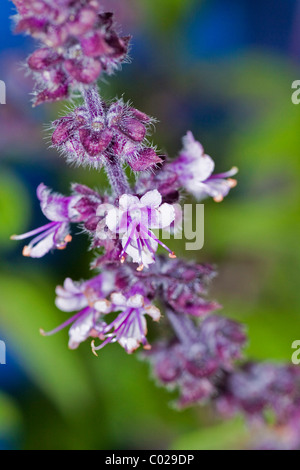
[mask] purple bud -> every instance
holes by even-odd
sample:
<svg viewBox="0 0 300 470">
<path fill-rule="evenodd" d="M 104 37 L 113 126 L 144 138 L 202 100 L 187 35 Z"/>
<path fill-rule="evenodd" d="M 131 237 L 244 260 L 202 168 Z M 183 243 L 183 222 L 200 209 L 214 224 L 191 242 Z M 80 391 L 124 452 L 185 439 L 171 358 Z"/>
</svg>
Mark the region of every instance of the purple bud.
<svg viewBox="0 0 300 470">
<path fill-rule="evenodd" d="M 112 54 L 113 50 L 107 43 L 104 36 L 99 32 L 95 32 L 92 36 L 86 37 L 81 40 L 81 44 L 82 50 L 85 55 L 89 57 L 95 57 Z"/>
<path fill-rule="evenodd" d="M 94 82 L 98 77 L 100 73 L 102 68 L 100 63 L 93 59 L 80 60 L 78 59 L 69 59 L 64 62 L 64 66 L 67 71 L 71 76 L 72 78 L 81 83 L 86 84 L 90 84 Z"/>
<path fill-rule="evenodd" d="M 84 148 L 89 155 L 93 157 L 98 155 L 105 150 L 111 141 L 112 137 L 112 132 L 107 129 L 102 132 L 93 132 L 82 127 L 79 131 L 80 140 Z"/>
<path fill-rule="evenodd" d="M 129 118 L 124 120 L 124 123 L 121 128 L 122 132 L 126 135 L 133 140 L 137 142 L 142 142 L 144 139 L 147 131 L 145 126 L 139 121 L 138 120 L 133 118 Z"/>
<path fill-rule="evenodd" d="M 134 108 L 130 108 L 130 112 L 133 117 L 144 123 L 149 123 L 151 122 L 151 118 L 149 116 L 142 112 Z"/>
<path fill-rule="evenodd" d="M 56 65 L 62 61 L 62 56 L 52 50 L 48 48 L 42 48 L 35 51 L 28 59 L 28 63 L 29 67 L 33 70 L 38 71 L 46 70 Z"/>
<path fill-rule="evenodd" d="M 208 358 L 204 356 L 203 351 L 201 353 L 199 349 L 199 355 L 193 353 L 193 357 L 185 363 L 186 370 L 195 377 L 200 378 L 208 377 L 214 374 L 219 368 L 219 364 L 217 360 L 213 358 Z"/>
<path fill-rule="evenodd" d="M 61 119 L 54 132 L 53 131 L 52 140 L 53 145 L 60 145 L 64 143 L 68 140 L 70 136 L 70 132 L 75 128 L 74 122 L 69 118 L 64 118 L 66 119 Z"/>
<path fill-rule="evenodd" d="M 68 31 L 66 26 L 62 25 L 52 25 L 47 28 L 47 35 L 44 41 L 47 46 L 53 48 L 57 48 L 63 45 L 66 41 L 68 37 Z"/>
<path fill-rule="evenodd" d="M 233 360 L 241 358 L 241 349 L 245 346 L 246 338 L 243 325 L 218 315 L 211 315 L 202 322 L 200 336 L 202 341 L 209 345 L 209 352 L 212 357 L 216 358 L 223 363 L 223 366 L 230 369 Z"/>
<path fill-rule="evenodd" d="M 72 189 L 74 193 L 86 196 L 89 196 L 97 198 L 101 196 L 96 192 L 87 186 L 81 184 L 75 183 L 73 184 L 72 185 Z"/>
<path fill-rule="evenodd" d="M 54 88 L 45 89 L 39 93 L 38 93 L 34 102 L 34 106 L 36 106 L 42 103 L 49 101 L 56 101 L 61 100 L 67 98 L 69 89 L 68 84 L 61 84 L 61 85 Z"/>
<path fill-rule="evenodd" d="M 46 46 L 30 56 L 28 63 L 30 69 L 36 72 L 42 72 L 46 70 L 53 71 L 60 62 L 61 72 L 67 77 L 58 85 L 59 89 L 56 93 L 49 84 L 49 80 L 44 76 L 34 75 L 37 81 L 39 95 L 35 105 L 45 101 L 53 101 L 64 98 L 73 90 L 79 90 L 82 83 L 88 85 L 96 81 L 102 72 L 113 73 L 126 58 L 129 42 L 129 37 L 120 37 L 115 30 L 112 13 L 98 14 L 102 4 L 97 0 L 72 1 L 66 0 L 60 0 L 58 5 L 47 0 L 36 0 L 25 3 L 14 0 L 19 12 L 16 18 L 16 32 L 27 32 Z M 65 85 L 62 93 L 61 84 Z"/>
<path fill-rule="evenodd" d="M 87 7 L 83 7 L 77 14 L 74 19 L 70 20 L 68 24 L 68 30 L 71 35 L 78 36 L 82 35 L 93 29 L 97 19 L 97 15 L 96 11 L 92 8 Z"/>
<path fill-rule="evenodd" d="M 143 171 L 148 169 L 162 162 L 161 158 L 158 156 L 154 150 L 150 148 L 147 148 L 140 151 L 136 159 L 132 159 L 129 163 L 131 167 L 134 171 Z"/>
<path fill-rule="evenodd" d="M 148 126 L 131 115 L 131 109 L 120 99 L 109 105 L 101 100 L 96 89 L 94 88 L 87 92 L 88 100 L 85 105 L 75 109 L 72 113 L 54 122 L 55 131 L 52 142 L 58 147 L 63 147 L 70 160 L 75 158 L 77 163 L 83 163 L 95 166 L 97 156 L 97 168 L 113 155 L 119 158 L 121 162 L 127 162 L 134 171 L 142 171 L 155 166 L 162 161 L 153 149 L 145 147 L 144 139 Z M 150 123 L 151 118 L 147 118 Z"/>
<path fill-rule="evenodd" d="M 170 383 L 176 381 L 181 376 L 182 372 L 182 368 L 175 355 L 166 355 L 168 354 L 162 356 L 161 360 L 156 363 L 154 372 L 157 377 L 161 382 L 166 383 Z"/>
<path fill-rule="evenodd" d="M 44 30 L 45 26 L 47 23 L 46 19 L 30 18 L 24 18 L 26 19 L 21 19 L 17 24 L 15 31 L 17 33 L 26 32 L 24 31 L 29 30 L 33 36 L 33 37 L 37 35 L 37 33 Z"/>
<path fill-rule="evenodd" d="M 180 397 L 177 402 L 177 405 L 181 408 L 196 404 L 211 397 L 214 391 L 214 388 L 210 381 L 206 379 L 195 379 L 191 377 L 186 377 L 182 384 L 181 393 Z"/>
</svg>

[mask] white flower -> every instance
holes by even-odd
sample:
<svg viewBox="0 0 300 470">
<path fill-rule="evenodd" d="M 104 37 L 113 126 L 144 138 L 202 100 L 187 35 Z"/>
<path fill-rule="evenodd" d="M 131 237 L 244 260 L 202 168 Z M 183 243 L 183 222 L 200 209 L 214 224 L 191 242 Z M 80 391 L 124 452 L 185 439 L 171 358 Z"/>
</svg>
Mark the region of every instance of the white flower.
<svg viewBox="0 0 300 470">
<path fill-rule="evenodd" d="M 237 182 L 230 177 L 234 175 L 239 171 L 235 166 L 230 171 L 213 175 L 215 164 L 211 157 L 205 154 L 202 146 L 200 142 L 196 141 L 192 133 L 189 131 L 183 139 L 183 148 L 176 160 L 171 164 L 178 175 L 180 183 L 187 191 L 195 196 L 199 200 L 203 199 L 208 196 L 213 197 L 216 202 L 220 202 L 229 193 L 230 189 L 236 186 Z"/>
<path fill-rule="evenodd" d="M 97 355 L 96 351 L 102 348 L 108 343 L 117 342 L 125 349 L 127 353 L 131 353 L 136 350 L 142 343 L 145 349 L 151 348 L 146 339 L 147 329 L 146 314 L 152 317 L 153 321 L 159 321 L 161 315 L 159 309 L 152 305 L 146 303 L 148 302 L 142 295 L 137 293 L 127 298 L 122 293 L 115 293 L 111 295 L 111 311 L 122 311 L 113 322 L 105 327 L 99 335 L 100 339 L 104 339 L 103 343 L 97 347 L 92 342 L 92 348 L 95 355 Z"/>
<path fill-rule="evenodd" d="M 154 255 L 157 250 L 159 244 L 169 251 L 170 257 L 175 257 L 174 253 L 163 243 L 157 239 L 151 229 L 168 228 L 175 219 L 175 211 L 173 206 L 166 203 L 162 204 L 162 196 L 156 189 L 148 192 L 140 198 L 129 194 L 122 195 L 119 200 L 119 208 L 113 207 L 107 211 L 106 220 L 106 225 L 111 232 L 118 234 L 122 241 L 123 250 L 120 256 L 123 263 L 125 259 L 125 253 L 132 257 L 133 261 L 139 263 L 138 271 L 142 269 L 155 261 Z"/>
</svg>

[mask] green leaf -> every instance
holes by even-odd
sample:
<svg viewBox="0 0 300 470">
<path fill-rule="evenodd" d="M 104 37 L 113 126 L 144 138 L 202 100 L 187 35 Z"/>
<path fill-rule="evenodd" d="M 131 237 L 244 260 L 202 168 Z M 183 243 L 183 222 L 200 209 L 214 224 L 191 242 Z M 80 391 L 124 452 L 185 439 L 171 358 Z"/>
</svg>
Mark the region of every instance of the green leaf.
<svg viewBox="0 0 300 470">
<path fill-rule="evenodd" d="M 19 430 L 21 426 L 21 419 L 20 414 L 15 404 L 11 399 L 11 398 L 4 394 L 0 392 L 0 438 L 9 435 L 16 434 Z"/>
<path fill-rule="evenodd" d="M 40 326 L 50 329 L 61 323 L 67 318 L 53 306 L 54 292 L 50 282 L 45 279 L 26 271 L 20 272 L 18 274 L 0 273 L 0 289 L 1 305 L 0 318 L 2 339 L 6 342 L 7 349 L 13 348 L 21 363 L 28 374 L 53 401 L 58 406 L 65 412 L 72 412 L 77 406 L 82 410 L 91 402 L 91 394 L 89 388 L 89 379 L 81 361 L 80 355 L 76 352 L 69 351 L 67 347 L 67 332 L 62 332 L 47 338 L 42 337 L 39 333 Z"/>
<path fill-rule="evenodd" d="M 250 436 L 242 419 L 239 417 L 233 420 L 208 427 L 186 434 L 174 442 L 173 449 L 178 450 L 237 450 L 245 448 L 245 443 Z"/>
<path fill-rule="evenodd" d="M 153 21 L 163 30 L 167 30 L 176 25 L 176 23 L 178 20 L 184 13 L 192 8 L 194 2 L 190 0 L 189 1 L 183 0 L 144 0 L 144 1 L 142 6 L 147 10 L 148 14 Z"/>
<path fill-rule="evenodd" d="M 0 212 L 1 216 L 0 233 L 0 245 L 1 249 L 6 248 L 13 247 L 13 244 L 10 240 L 10 236 L 15 233 L 22 233 L 27 224 L 28 219 L 30 215 L 30 205 L 28 193 L 20 180 L 10 172 L 2 168 L 0 174 Z"/>
</svg>

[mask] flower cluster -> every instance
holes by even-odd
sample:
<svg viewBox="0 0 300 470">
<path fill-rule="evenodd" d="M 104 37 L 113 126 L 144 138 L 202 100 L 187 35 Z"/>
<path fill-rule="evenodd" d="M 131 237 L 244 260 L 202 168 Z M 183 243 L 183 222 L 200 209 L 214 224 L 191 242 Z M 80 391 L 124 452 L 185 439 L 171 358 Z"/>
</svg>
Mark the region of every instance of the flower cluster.
<svg viewBox="0 0 300 470">
<path fill-rule="evenodd" d="M 43 256 L 51 250 L 55 248 L 60 249 L 66 248 L 68 242 L 72 240 L 70 233 L 70 222 L 74 221 L 79 222 L 80 216 L 74 207 L 78 197 L 65 197 L 59 194 L 53 194 L 44 184 L 40 184 L 37 189 L 37 196 L 40 201 L 41 209 L 44 215 L 51 221 L 43 226 L 21 235 L 13 235 L 11 238 L 15 240 L 22 240 L 30 237 L 34 237 L 28 245 L 23 248 L 23 255 L 28 257 L 39 258 Z"/>
<path fill-rule="evenodd" d="M 107 303 L 104 298 L 111 292 L 114 281 L 113 273 L 107 272 L 105 274 L 101 274 L 88 281 L 75 283 L 69 278 L 66 279 L 63 286 L 58 286 L 56 289 L 57 298 L 56 299 L 56 306 L 61 310 L 65 312 L 79 311 L 60 326 L 47 333 L 41 330 L 42 335 L 48 336 L 53 334 L 70 325 L 72 325 L 69 331 L 69 348 L 75 349 L 84 341 L 89 337 L 97 337 L 101 327 L 101 320 L 99 321 L 101 314 L 107 311 Z"/>
<path fill-rule="evenodd" d="M 134 262 L 138 262 L 139 266 L 138 270 L 141 271 L 146 267 L 155 262 L 155 254 L 159 244 L 165 248 L 169 253 L 169 258 L 176 258 L 175 254 L 161 241 L 155 236 L 152 230 L 162 228 L 169 227 L 174 220 L 175 216 L 175 211 L 172 205 L 166 203 L 162 204 L 162 198 L 160 194 L 157 190 L 146 192 L 140 199 L 136 196 L 125 194 L 119 198 L 119 208 L 113 207 L 107 211 L 106 220 L 106 224 L 108 228 L 112 233 L 119 234 L 122 240 L 121 262 L 125 261 L 125 254 L 130 255 Z"/>
<path fill-rule="evenodd" d="M 180 393 L 177 405 L 183 407 L 208 400 L 217 393 L 217 386 L 220 375 L 226 371 L 232 371 L 234 361 L 241 358 L 241 351 L 246 339 L 242 326 L 237 323 L 217 315 L 211 315 L 205 318 L 198 329 L 192 324 L 188 318 L 181 318 L 173 312 L 168 311 L 168 316 L 180 335 L 180 338 L 173 339 L 166 343 L 160 343 L 147 355 L 153 367 L 153 374 L 161 383 L 171 388 L 178 388 Z"/>
<path fill-rule="evenodd" d="M 296 406 L 292 414 L 284 422 L 277 425 L 269 426 L 257 426 L 253 427 L 255 437 L 252 441 L 250 446 L 251 450 L 299 450 L 300 446 L 300 408 Z"/>
<path fill-rule="evenodd" d="M 231 415 L 237 412 L 241 411 L 247 415 L 252 419 L 262 419 L 267 411 L 271 410 L 279 423 L 286 421 L 300 405 L 300 372 L 298 368 L 294 366 L 278 365 L 270 363 L 246 363 L 239 369 L 224 379 L 222 395 L 217 400 L 217 407 L 222 414 Z"/>
<path fill-rule="evenodd" d="M 137 188 L 143 191 L 153 187 L 159 190 L 166 200 L 170 200 L 177 201 L 179 197 L 179 190 L 183 189 L 192 195 L 199 201 L 211 196 L 215 202 L 220 202 L 228 195 L 229 191 L 237 185 L 237 181 L 232 178 L 239 170 L 235 167 L 224 173 L 213 174 L 215 164 L 212 158 L 204 153 L 203 145 L 194 138 L 193 134 L 189 131 L 183 138 L 183 148 L 177 157 L 172 161 L 165 161 L 161 172 L 152 175 L 150 179 L 146 177 L 141 178 Z"/>
<path fill-rule="evenodd" d="M 115 156 L 123 162 L 127 162 L 135 172 L 148 169 L 163 161 L 161 159 L 145 140 L 150 126 L 155 120 L 124 103 L 122 99 L 116 101 L 109 105 L 101 99 L 96 89 L 93 88 L 86 92 L 86 100 L 87 106 L 81 106 L 75 109 L 72 113 L 57 120 L 53 123 L 54 131 L 52 137 L 52 145 L 65 154 L 69 162 L 88 165 L 98 169 L 108 161 Z"/>
<path fill-rule="evenodd" d="M 94 340 L 92 344 L 93 353 L 97 355 L 96 351 L 102 348 L 109 343 L 118 342 L 130 354 L 142 344 L 146 350 L 150 346 L 146 340 L 147 328 L 146 315 L 150 316 L 155 321 L 159 321 L 161 315 L 159 309 L 151 303 L 139 286 L 126 291 L 126 296 L 120 292 L 113 292 L 113 289 L 121 285 L 117 273 L 112 269 L 106 271 L 87 281 L 81 282 L 75 282 L 68 278 L 64 281 L 64 285 L 56 287 L 56 307 L 65 312 L 77 311 L 77 313 L 55 329 L 49 332 L 41 331 L 44 336 L 49 336 L 71 325 L 69 332 L 69 348 L 74 349 L 88 338 L 97 338 L 103 342 L 99 346 L 95 346 Z M 109 323 L 110 313 L 121 312 Z"/>
<path fill-rule="evenodd" d="M 19 12 L 16 17 L 16 32 L 26 32 L 41 42 L 43 46 L 30 55 L 27 61 L 29 69 L 34 73 L 37 81 L 37 90 L 34 105 L 47 101 L 54 101 L 67 98 L 72 90 L 78 90 L 81 85 L 88 85 L 96 81 L 103 72 L 112 73 L 126 59 L 130 37 L 121 37 L 117 34 L 114 24 L 112 13 L 101 13 L 101 0 L 83 0 L 79 1 L 67 0 L 59 0 L 55 2 L 48 0 L 13 0 Z"/>
<path fill-rule="evenodd" d="M 214 174 L 214 162 L 190 131 L 183 139 L 183 148 L 175 159 L 159 156 L 146 138 L 155 119 L 118 99 L 107 104 L 101 97 L 95 83 L 102 71 L 110 73 L 126 58 L 129 38 L 117 35 L 112 14 L 101 10 L 101 0 L 13 0 L 18 10 L 16 29 L 30 34 L 44 45 L 28 57 L 28 65 L 38 80 L 35 104 L 67 98 L 74 89 L 82 94 L 82 104 L 66 115 L 53 122 L 52 145 L 64 154 L 69 163 L 105 170 L 111 186 L 111 192 L 102 193 L 77 183 L 71 185 L 71 195 L 65 196 L 51 192 L 43 183 L 36 190 L 42 211 L 49 223 L 22 235 L 11 236 L 15 240 L 32 239 L 22 252 L 25 256 L 40 258 L 53 249 L 64 249 L 71 240 L 71 224 L 77 224 L 89 237 L 92 249 L 99 250 L 92 265 L 95 275 L 90 280 L 75 282 L 68 277 L 56 290 L 56 305 L 63 312 L 74 314 L 51 332 L 40 331 L 46 337 L 69 326 L 69 347 L 74 350 L 85 340 L 91 341 L 92 351 L 96 355 L 105 345 L 116 342 L 130 354 L 141 346 L 147 351 L 142 354 L 150 363 L 154 376 L 160 384 L 179 392 L 177 404 L 180 408 L 209 400 L 224 417 L 241 412 L 252 422 L 266 423 L 265 415 L 271 410 L 275 416 L 275 429 L 269 430 L 269 438 L 259 447 L 299 448 L 300 376 L 294 367 L 264 363 L 242 363 L 242 351 L 247 339 L 242 324 L 213 313 L 222 306 L 207 297 L 209 283 L 216 274 L 213 266 L 177 259 L 172 249 L 161 240 L 156 230 L 165 229 L 175 234 L 179 226 L 181 195 L 184 190 L 199 201 L 209 196 L 219 203 L 237 183 L 232 177 L 238 172 L 235 167 L 224 173 Z M 155 322 L 160 322 L 160 337 L 151 345 L 147 338 L 147 324 L 149 317 Z M 125 164 L 137 174 L 133 185 L 127 181 Z M 278 436 L 278 425 L 285 431 L 283 442 Z M 164 254 L 156 254 L 159 247 L 164 249 Z"/>
<path fill-rule="evenodd" d="M 121 311 L 113 321 L 109 325 L 104 324 L 98 337 L 104 342 L 100 346 L 96 347 L 93 340 L 92 345 L 93 352 L 97 355 L 96 351 L 100 349 L 108 343 L 117 341 L 125 349 L 127 353 L 132 353 L 142 344 L 145 349 L 151 348 L 146 339 L 147 329 L 147 325 L 145 317 L 146 314 L 151 317 L 154 321 L 159 321 L 161 315 L 159 309 L 153 305 L 152 306 L 142 294 L 132 292 L 125 296 L 120 293 L 113 293 L 109 305 L 110 311 Z"/>
<path fill-rule="evenodd" d="M 247 362 L 230 374 L 226 374 L 219 383 L 218 395 L 215 400 L 217 409 L 224 417 L 230 417 L 236 413 L 243 414 L 248 420 L 255 437 L 250 444 L 250 449 L 261 450 L 298 450 L 300 446 L 300 429 L 299 425 L 300 407 L 300 372 L 297 366 L 265 362 L 261 363 Z"/>
<path fill-rule="evenodd" d="M 213 267 L 207 264 L 198 264 L 177 259 L 173 259 L 172 255 L 167 258 L 163 255 L 158 255 L 155 262 L 150 265 L 148 272 L 135 272 L 129 264 L 124 266 L 126 278 L 132 282 L 142 282 L 144 286 L 148 289 L 149 295 L 153 297 L 159 291 L 160 298 L 169 309 L 173 309 L 181 315 L 190 315 L 194 317 L 202 317 L 222 307 L 218 303 L 207 299 L 207 292 L 210 281 L 215 277 L 216 273 Z"/>
<path fill-rule="evenodd" d="M 237 180 L 230 178 L 237 173 L 238 169 L 234 167 L 226 173 L 213 174 L 215 164 L 211 157 L 205 154 L 203 147 L 194 137 L 189 131 L 183 139 L 183 147 L 177 159 L 174 160 L 171 165 L 172 169 L 178 176 L 178 180 L 179 184 L 195 197 L 199 200 L 201 200 L 209 196 L 213 198 L 217 202 L 221 202 L 225 196 L 229 193 L 230 189 L 236 186 Z"/>
</svg>

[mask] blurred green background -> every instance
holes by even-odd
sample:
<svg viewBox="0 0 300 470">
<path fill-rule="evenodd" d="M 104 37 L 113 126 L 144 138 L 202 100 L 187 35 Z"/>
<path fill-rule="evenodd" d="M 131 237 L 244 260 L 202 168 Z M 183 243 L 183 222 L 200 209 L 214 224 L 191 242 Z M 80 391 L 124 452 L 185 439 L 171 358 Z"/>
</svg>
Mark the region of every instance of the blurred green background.
<svg viewBox="0 0 300 470">
<path fill-rule="evenodd" d="M 295 0 L 262 1 L 236 0 L 112 0 L 104 2 L 114 11 L 124 33 L 133 35 L 131 54 L 132 64 L 123 66 L 122 72 L 100 84 L 102 94 L 110 99 L 117 95 L 131 100 L 136 107 L 160 119 L 154 141 L 161 150 L 174 157 L 181 147 L 181 138 L 189 128 L 214 159 L 217 171 L 225 171 L 235 165 L 239 166 L 238 186 L 220 205 L 207 200 L 205 207 L 205 243 L 202 251 L 184 253 L 184 243 L 175 247 L 178 254 L 218 265 L 219 275 L 211 287 L 211 296 L 224 306 L 223 314 L 245 323 L 249 332 L 248 358 L 290 361 L 292 341 L 300 338 L 299 240 L 300 168 L 300 107 L 291 103 L 292 82 L 300 78 L 300 3 Z M 78 234 L 65 252 L 57 252 L 38 261 L 21 257 L 22 244 L 9 241 L 9 235 L 21 233 L 45 223 L 35 196 L 35 188 L 41 181 L 58 191 L 67 193 L 71 182 L 75 181 L 101 189 L 107 186 L 105 177 L 97 172 L 67 167 L 63 159 L 47 146 L 47 133 L 43 127 L 65 109 L 65 104 L 46 105 L 32 110 L 30 103 L 31 79 L 25 76 L 20 64 L 34 47 L 30 39 L 12 35 L 9 17 L 14 10 L 9 0 L 2 0 L 0 8 L 0 78 L 7 84 L 7 104 L 0 106 L 0 337 L 7 344 L 7 365 L 0 365 L 0 449 L 210 449 L 245 448 L 250 437 L 240 419 L 221 423 L 209 407 L 178 412 L 169 405 L 174 395 L 156 387 L 145 364 L 126 354 L 117 344 L 104 348 L 98 359 L 92 356 L 89 343 L 72 352 L 67 349 L 67 330 L 48 339 L 39 336 L 39 328 L 51 329 L 66 317 L 54 307 L 54 288 L 68 276 L 77 279 L 90 277 L 89 264 L 93 257 L 85 237 Z"/>
</svg>

